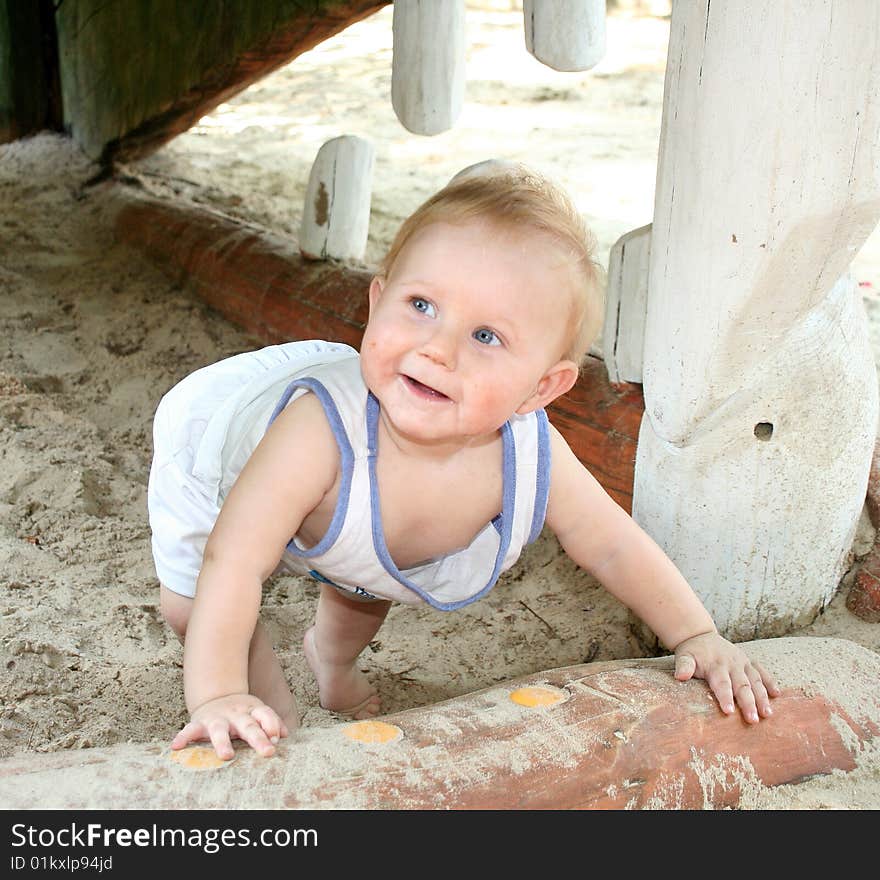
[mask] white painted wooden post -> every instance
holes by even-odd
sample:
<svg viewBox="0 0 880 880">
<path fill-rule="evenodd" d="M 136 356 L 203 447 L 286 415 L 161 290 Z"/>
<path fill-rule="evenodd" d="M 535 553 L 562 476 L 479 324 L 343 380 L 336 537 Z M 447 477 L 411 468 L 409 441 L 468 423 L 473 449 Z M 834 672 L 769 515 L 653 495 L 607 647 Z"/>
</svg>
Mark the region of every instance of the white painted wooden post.
<svg viewBox="0 0 880 880">
<path fill-rule="evenodd" d="M 625 234 L 613 246 L 610 252 L 606 294 L 606 312 L 602 336 L 603 344 L 602 354 L 610 383 L 624 382 L 641 383 L 643 379 L 642 364 L 647 303 L 651 234 L 650 224 Z"/>
<path fill-rule="evenodd" d="M 604 57 L 606 46 L 606 0 L 524 0 L 523 7 L 526 49 L 540 61 L 551 68 L 561 71 L 580 71 L 592 68 Z"/>
<path fill-rule="evenodd" d="M 416 134 L 435 135 L 451 128 L 461 112 L 465 91 L 465 0 L 397 0 L 393 7 L 392 106 L 399 120 L 406 129 Z"/>
<path fill-rule="evenodd" d="M 634 516 L 671 556 L 705 602 L 720 629 L 733 639 L 773 636 L 810 621 L 838 589 L 864 499 L 878 419 L 877 378 L 858 289 L 846 274 L 851 260 L 880 218 L 880 5 L 874 0 L 799 0 L 798 4 L 775 0 L 690 0 L 673 4 L 652 239 L 644 362 L 645 413 L 638 445 L 634 491 Z"/>
<path fill-rule="evenodd" d="M 300 252 L 308 259 L 362 260 L 365 252 L 369 228 L 374 149 L 371 143 L 354 135 L 344 135 L 327 141 L 320 148 L 310 173 L 305 199 L 300 231 Z"/>
</svg>

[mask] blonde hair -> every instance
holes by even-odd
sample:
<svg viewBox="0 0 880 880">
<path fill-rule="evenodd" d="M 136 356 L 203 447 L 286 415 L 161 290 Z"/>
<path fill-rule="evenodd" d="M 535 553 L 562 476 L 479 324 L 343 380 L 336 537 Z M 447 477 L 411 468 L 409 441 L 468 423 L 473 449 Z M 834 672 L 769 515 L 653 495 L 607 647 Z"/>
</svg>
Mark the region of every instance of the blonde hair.
<svg viewBox="0 0 880 880">
<path fill-rule="evenodd" d="M 547 179 L 522 165 L 491 160 L 462 170 L 443 188 L 428 199 L 402 223 L 380 267 L 381 274 L 388 277 L 401 251 L 416 232 L 429 224 L 440 222 L 457 224 L 480 218 L 505 231 L 518 232 L 534 229 L 552 238 L 569 258 L 579 280 L 573 291 L 571 327 L 564 357 L 580 364 L 599 332 L 604 315 L 604 270 L 594 258 L 595 241 L 579 213 L 562 189 Z"/>
</svg>

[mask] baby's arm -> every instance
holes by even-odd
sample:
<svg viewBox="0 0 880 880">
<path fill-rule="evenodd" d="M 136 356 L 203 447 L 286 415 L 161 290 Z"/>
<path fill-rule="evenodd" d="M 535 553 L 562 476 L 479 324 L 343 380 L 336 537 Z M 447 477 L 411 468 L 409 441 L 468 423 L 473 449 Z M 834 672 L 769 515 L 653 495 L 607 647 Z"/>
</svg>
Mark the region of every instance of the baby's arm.
<svg viewBox="0 0 880 880">
<path fill-rule="evenodd" d="M 275 570 L 286 544 L 333 486 L 339 466 L 338 448 L 319 401 L 309 393 L 295 401 L 273 422 L 239 476 L 224 503 L 206 547 L 184 646 L 184 679 L 186 703 L 192 719 L 176 736 L 171 747 L 180 748 L 192 741 L 209 738 L 220 757 L 232 758 L 231 737 L 238 736 L 264 755 L 273 753 L 272 741 L 284 734 L 283 724 L 275 711 L 249 693 L 248 654 L 260 607 L 263 581 Z"/>
<path fill-rule="evenodd" d="M 743 651 L 720 636 L 709 614 L 669 557 L 606 492 L 576 457 L 558 432 L 551 430 L 553 467 L 547 522 L 572 560 L 597 578 L 616 597 L 647 623 L 662 643 L 676 653 L 675 677 L 683 681 L 695 676 L 706 679 L 725 714 L 733 713 L 737 703 L 746 721 L 754 722 L 771 714 L 769 697 L 780 693 L 772 677 L 757 664 L 750 661 Z"/>
</svg>

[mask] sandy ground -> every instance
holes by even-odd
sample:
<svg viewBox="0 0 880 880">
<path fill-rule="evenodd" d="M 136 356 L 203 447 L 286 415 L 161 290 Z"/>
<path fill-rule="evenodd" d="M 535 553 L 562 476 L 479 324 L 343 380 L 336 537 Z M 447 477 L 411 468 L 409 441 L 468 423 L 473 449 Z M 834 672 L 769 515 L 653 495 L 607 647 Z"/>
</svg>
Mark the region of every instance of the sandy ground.
<svg viewBox="0 0 880 880">
<path fill-rule="evenodd" d="M 0 642 L 5 662 L 0 673 L 0 757 L 132 742 L 166 742 L 187 718 L 182 697 L 181 647 L 157 614 L 158 587 L 152 566 L 145 501 L 154 405 L 174 382 L 201 365 L 262 344 L 209 310 L 112 237 L 110 185 L 85 186 L 97 170 L 67 139 L 46 134 L 0 147 Z M 585 74 L 561 74 L 539 65 L 523 48 L 519 14 L 469 10 L 468 92 L 465 110 L 453 131 L 428 139 L 409 134 L 390 108 L 391 10 L 358 24 L 222 106 L 160 152 L 123 170 L 153 193 L 196 202 L 295 239 L 309 169 L 320 144 L 348 132 L 371 139 L 376 149 L 371 231 L 365 262 L 373 265 L 401 219 L 460 168 L 493 155 L 530 162 L 566 184 L 595 230 L 603 260 L 616 237 L 651 220 L 668 22 L 660 17 L 611 17 L 608 55 L 599 67 Z M 486 599 L 455 614 L 396 607 L 362 659 L 389 712 L 431 703 L 530 672 L 587 661 L 641 656 L 643 651 L 626 610 L 564 556 L 554 538 L 545 534 Z M 316 584 L 285 575 L 267 584 L 263 612 L 309 726 L 339 721 L 321 708 L 299 644 L 314 613 Z M 768 792 L 753 805 L 767 809 L 880 808 L 880 768 L 874 755 L 847 777 L 831 776 Z M 862 623 L 843 606 L 852 571 L 823 615 L 796 635 L 837 636 L 880 653 L 880 626 Z M 853 265 L 864 292 L 872 336 L 880 349 L 880 240 L 875 233 Z M 870 548 L 874 533 L 864 516 L 854 550 L 857 558 Z"/>
</svg>

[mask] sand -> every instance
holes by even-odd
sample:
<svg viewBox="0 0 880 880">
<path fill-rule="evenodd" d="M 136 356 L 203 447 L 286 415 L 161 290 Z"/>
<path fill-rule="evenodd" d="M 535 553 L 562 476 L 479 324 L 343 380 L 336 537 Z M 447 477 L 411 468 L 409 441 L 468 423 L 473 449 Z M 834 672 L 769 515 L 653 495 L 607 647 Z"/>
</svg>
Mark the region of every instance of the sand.
<svg viewBox="0 0 880 880">
<path fill-rule="evenodd" d="M 146 504 L 152 414 L 162 393 L 194 368 L 262 344 L 207 308 L 112 235 L 115 183 L 87 184 L 98 170 L 65 136 L 45 133 L 0 148 L 0 634 L 4 663 L 0 680 L 0 758 L 124 743 L 166 742 L 185 721 L 180 646 L 157 612 L 158 590 L 150 554 Z M 601 259 L 619 235 L 651 220 L 668 20 L 614 15 L 609 22 L 609 54 L 598 68 L 583 74 L 557 74 L 524 53 L 519 14 L 469 9 L 468 101 L 455 129 L 432 139 L 406 133 L 390 106 L 390 9 L 354 26 L 231 100 L 153 156 L 120 169 L 130 182 L 163 197 L 192 201 L 274 232 L 296 237 L 309 168 L 321 143 L 346 132 L 369 138 L 376 146 L 371 232 L 364 264 L 373 266 L 402 218 L 461 167 L 491 156 L 527 161 L 567 185 L 596 234 Z M 629 612 L 565 557 L 552 535 L 545 533 L 486 599 L 454 614 L 397 607 L 361 660 L 389 712 L 429 704 L 528 673 L 581 662 L 645 655 Z M 301 639 L 315 612 L 315 582 L 281 575 L 266 585 L 263 613 L 308 726 L 327 726 L 340 720 L 320 707 L 302 656 Z M 880 758 L 866 752 L 857 771 L 754 794 L 748 805 L 759 809 L 866 809 L 880 807 Z M 880 627 L 857 620 L 843 605 L 856 568 L 815 623 L 790 635 L 838 636 L 880 653 Z M 880 238 L 875 234 L 853 263 L 863 290 L 872 338 L 880 349 Z M 855 565 L 873 544 L 874 531 L 864 515 L 854 549 Z"/>
</svg>

